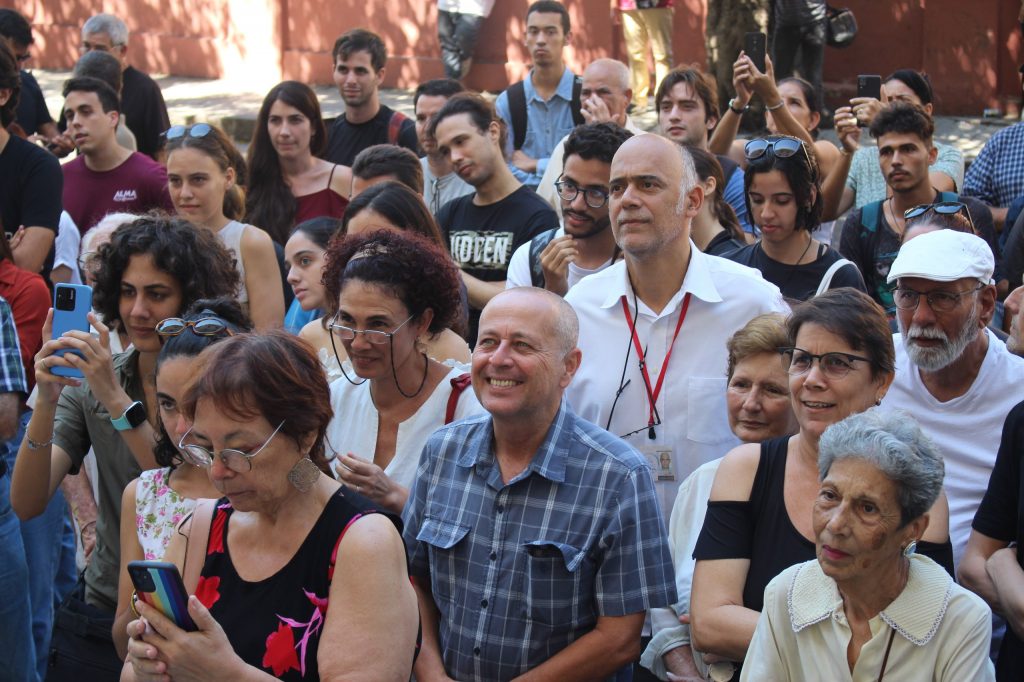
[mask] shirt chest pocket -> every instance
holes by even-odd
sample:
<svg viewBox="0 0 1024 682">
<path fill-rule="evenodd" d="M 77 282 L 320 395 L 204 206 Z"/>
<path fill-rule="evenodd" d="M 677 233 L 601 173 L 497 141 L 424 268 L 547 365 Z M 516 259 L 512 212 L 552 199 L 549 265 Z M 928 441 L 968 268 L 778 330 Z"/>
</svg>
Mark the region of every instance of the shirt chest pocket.
<svg viewBox="0 0 1024 682">
<path fill-rule="evenodd" d="M 525 563 L 520 590 L 528 617 L 534 621 L 553 626 L 572 624 L 577 625 L 591 617 L 594 594 L 593 583 L 597 563 L 587 555 L 586 551 L 559 541 L 542 539 L 524 542 Z"/>
<path fill-rule="evenodd" d="M 444 566 L 445 570 L 440 572 L 433 570 L 431 575 L 468 576 L 468 566 L 460 565 L 467 563 L 464 558 L 460 560 L 457 552 L 453 550 L 463 541 L 470 530 L 470 526 L 443 519 L 425 516 L 417 535 L 417 540 L 428 545 L 431 567 Z M 453 591 L 453 584 L 447 580 L 432 580 L 432 588 L 435 599 L 449 601 Z"/>
<path fill-rule="evenodd" d="M 690 377 L 688 381 L 687 438 L 694 442 L 712 445 L 736 439 L 729 428 L 726 401 L 727 382 L 725 378 L 709 377 Z"/>
</svg>

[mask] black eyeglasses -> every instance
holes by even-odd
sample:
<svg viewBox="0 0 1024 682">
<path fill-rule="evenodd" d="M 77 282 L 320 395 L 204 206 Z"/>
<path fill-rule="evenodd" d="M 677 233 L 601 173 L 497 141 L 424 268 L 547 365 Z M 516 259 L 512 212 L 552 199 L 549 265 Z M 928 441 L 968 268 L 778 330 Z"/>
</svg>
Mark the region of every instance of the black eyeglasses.
<svg viewBox="0 0 1024 682">
<path fill-rule="evenodd" d="M 606 205 L 609 197 L 609 191 L 592 187 L 586 188 L 582 188 L 570 181 L 561 178 L 553 184 L 560 198 L 568 202 L 573 202 L 580 192 L 583 192 L 586 205 L 591 208 L 600 209 Z"/>
<path fill-rule="evenodd" d="M 960 202 L 937 202 L 939 203 L 921 204 L 906 210 L 904 213 L 904 219 L 913 219 L 924 215 L 930 211 L 944 215 L 950 215 L 960 213 L 964 213 L 967 218 L 970 219 L 970 215 L 968 207 L 964 204 Z"/>
<path fill-rule="evenodd" d="M 802 150 L 807 155 L 804 144 L 799 139 L 791 137 L 780 137 L 772 140 L 764 138 L 750 140 L 744 147 L 744 154 L 746 159 L 751 161 L 761 158 L 770 151 L 778 158 L 785 158 L 792 157 Z"/>
<path fill-rule="evenodd" d="M 903 287 L 897 287 L 892 290 L 894 303 L 897 308 L 908 310 L 916 309 L 923 295 L 926 299 L 933 312 L 944 313 L 950 312 L 957 307 L 961 298 L 982 289 L 985 285 L 980 283 L 978 286 L 962 292 L 931 291 L 926 293 Z"/>
<path fill-rule="evenodd" d="M 208 135 L 212 132 L 212 128 L 209 124 L 203 123 L 199 123 L 191 126 L 175 125 L 168 129 L 163 135 L 167 141 L 185 137 L 202 138 Z"/>
<path fill-rule="evenodd" d="M 832 352 L 821 354 L 813 354 L 805 350 L 795 347 L 779 348 L 783 369 L 790 375 L 798 376 L 807 373 L 812 367 L 816 359 L 819 363 L 819 367 L 826 376 L 833 379 L 838 379 L 844 377 L 855 368 L 854 363 L 858 361 L 872 363 L 869 358 L 841 352 Z"/>
<path fill-rule="evenodd" d="M 167 318 L 158 323 L 155 330 L 158 335 L 165 337 L 178 336 L 189 328 L 195 334 L 201 336 L 218 336 L 222 334 L 233 337 L 234 333 L 228 326 L 226 322 L 216 317 L 209 317 L 193 321 L 186 320 L 182 318 Z"/>
</svg>

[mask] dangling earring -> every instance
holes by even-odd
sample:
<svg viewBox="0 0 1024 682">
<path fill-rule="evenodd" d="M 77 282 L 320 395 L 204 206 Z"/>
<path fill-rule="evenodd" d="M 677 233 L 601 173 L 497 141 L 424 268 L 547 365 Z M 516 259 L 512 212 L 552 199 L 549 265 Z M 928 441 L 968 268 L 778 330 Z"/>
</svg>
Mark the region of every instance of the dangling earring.
<svg viewBox="0 0 1024 682">
<path fill-rule="evenodd" d="M 916 552 L 917 546 L 917 541 L 915 540 L 909 543 L 903 550 L 903 555 L 908 558 Z"/>
<path fill-rule="evenodd" d="M 321 471 L 312 461 L 308 454 L 296 462 L 287 475 L 288 480 L 300 493 L 306 493 L 310 491 L 319 478 Z"/>
</svg>

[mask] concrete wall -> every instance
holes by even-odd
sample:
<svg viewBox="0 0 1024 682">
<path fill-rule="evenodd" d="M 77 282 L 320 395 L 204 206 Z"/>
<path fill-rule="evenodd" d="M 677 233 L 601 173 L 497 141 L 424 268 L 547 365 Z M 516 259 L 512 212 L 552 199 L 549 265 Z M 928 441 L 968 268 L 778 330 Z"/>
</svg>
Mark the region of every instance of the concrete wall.
<svg viewBox="0 0 1024 682">
<path fill-rule="evenodd" d="M 354 26 L 373 26 L 385 39 L 391 55 L 385 85 L 406 87 L 442 74 L 436 30 L 436 3 L 381 0 L 117 0 L 102 3 L 102 9 L 125 17 L 133 32 L 129 54 L 131 62 L 145 71 L 202 77 L 246 80 L 264 89 L 284 78 L 330 83 L 330 50 L 337 35 Z M 933 76 L 939 112 L 978 115 L 983 107 L 998 106 L 1021 95 L 1016 69 L 1023 56 L 1015 0 L 843 0 L 857 15 L 861 30 L 855 45 L 845 50 L 827 50 L 825 76 L 830 101 L 849 94 L 858 73 L 886 73 L 898 67 L 922 68 Z M 522 43 L 526 0 L 500 0 L 483 27 L 469 86 L 496 91 L 525 74 L 527 56 Z M 32 20 L 37 37 L 35 66 L 42 68 L 68 68 L 77 57 L 80 25 L 101 3 L 78 0 L 0 0 L 0 6 L 14 7 Z M 598 55 L 625 58 L 620 31 L 611 25 L 607 0 L 567 0 L 575 29 L 573 41 L 567 52 L 568 63 L 577 71 Z M 707 3 L 724 0 L 677 0 L 674 44 L 676 62 L 704 62 L 705 56 L 703 32 Z"/>
</svg>

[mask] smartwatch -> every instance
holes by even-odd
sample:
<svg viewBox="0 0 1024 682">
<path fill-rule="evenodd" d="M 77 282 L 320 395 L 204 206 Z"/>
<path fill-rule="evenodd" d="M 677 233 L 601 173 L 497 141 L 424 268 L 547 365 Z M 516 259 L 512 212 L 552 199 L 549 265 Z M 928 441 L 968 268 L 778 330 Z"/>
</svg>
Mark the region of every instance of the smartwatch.
<svg viewBox="0 0 1024 682">
<path fill-rule="evenodd" d="M 135 401 L 125 409 L 124 413 L 120 417 L 116 418 L 111 417 L 111 422 L 115 429 L 119 431 L 127 431 L 135 428 L 142 424 L 147 418 L 146 410 L 141 401 Z"/>
</svg>

